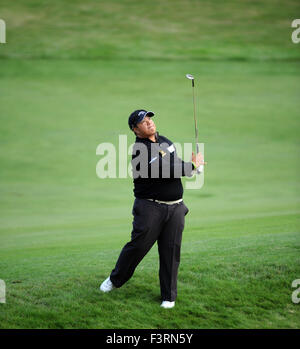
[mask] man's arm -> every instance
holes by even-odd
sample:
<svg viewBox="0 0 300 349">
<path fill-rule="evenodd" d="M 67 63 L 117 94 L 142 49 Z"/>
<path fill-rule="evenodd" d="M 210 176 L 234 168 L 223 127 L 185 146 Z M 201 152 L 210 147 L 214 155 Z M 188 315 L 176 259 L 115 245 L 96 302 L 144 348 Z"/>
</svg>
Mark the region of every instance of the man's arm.
<svg viewBox="0 0 300 349">
<path fill-rule="evenodd" d="M 196 169 L 200 164 L 200 153 L 196 156 L 192 153 L 192 162 L 186 162 L 178 157 L 175 147 L 173 153 L 167 150 L 169 144 L 167 143 L 162 147 L 156 143 L 152 143 L 148 145 L 141 143 L 136 143 L 133 149 L 132 160 L 133 178 L 179 178 L 185 176 L 190 177 L 194 174 Z"/>
</svg>

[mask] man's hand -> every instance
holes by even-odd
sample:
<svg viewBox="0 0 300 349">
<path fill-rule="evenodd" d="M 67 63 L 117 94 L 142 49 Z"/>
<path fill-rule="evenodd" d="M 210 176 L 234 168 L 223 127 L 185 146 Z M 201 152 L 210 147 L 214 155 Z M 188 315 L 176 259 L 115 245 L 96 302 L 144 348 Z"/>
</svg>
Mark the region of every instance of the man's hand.
<svg viewBox="0 0 300 349">
<path fill-rule="evenodd" d="M 205 165 L 206 163 L 205 161 L 204 163 L 204 158 L 202 154 L 202 153 L 199 152 L 196 156 L 193 151 L 192 154 L 191 160 L 196 166 L 197 169 L 200 165 Z"/>
</svg>

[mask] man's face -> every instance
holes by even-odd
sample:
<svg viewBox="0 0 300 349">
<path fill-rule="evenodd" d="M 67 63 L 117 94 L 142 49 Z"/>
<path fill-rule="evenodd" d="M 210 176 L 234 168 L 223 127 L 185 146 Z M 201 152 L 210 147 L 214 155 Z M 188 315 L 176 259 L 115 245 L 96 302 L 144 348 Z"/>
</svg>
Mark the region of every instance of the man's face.
<svg viewBox="0 0 300 349">
<path fill-rule="evenodd" d="M 137 126 L 133 128 L 138 137 L 143 138 L 147 138 L 155 134 L 156 132 L 156 127 L 151 117 L 146 116 L 141 122 L 137 124 Z"/>
</svg>

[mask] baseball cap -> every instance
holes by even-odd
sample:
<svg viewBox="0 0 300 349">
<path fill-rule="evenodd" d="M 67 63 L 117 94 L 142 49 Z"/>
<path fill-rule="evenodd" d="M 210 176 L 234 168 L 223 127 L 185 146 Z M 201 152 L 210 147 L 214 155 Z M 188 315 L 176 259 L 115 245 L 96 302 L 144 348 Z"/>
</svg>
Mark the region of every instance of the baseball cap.
<svg viewBox="0 0 300 349">
<path fill-rule="evenodd" d="M 130 114 L 132 115 L 129 116 L 128 123 L 129 127 L 131 130 L 140 122 L 147 116 L 152 117 L 155 115 L 152 111 L 148 111 L 141 109 L 140 110 L 136 110 Z"/>
</svg>

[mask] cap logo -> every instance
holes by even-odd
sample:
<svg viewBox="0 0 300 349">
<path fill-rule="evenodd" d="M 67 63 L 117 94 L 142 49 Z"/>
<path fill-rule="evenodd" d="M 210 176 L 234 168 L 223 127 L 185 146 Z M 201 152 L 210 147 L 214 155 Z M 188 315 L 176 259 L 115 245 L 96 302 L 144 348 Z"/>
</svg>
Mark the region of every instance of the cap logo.
<svg viewBox="0 0 300 349">
<path fill-rule="evenodd" d="M 138 116 L 146 114 L 146 112 L 144 111 L 140 111 L 138 114 Z"/>
</svg>

